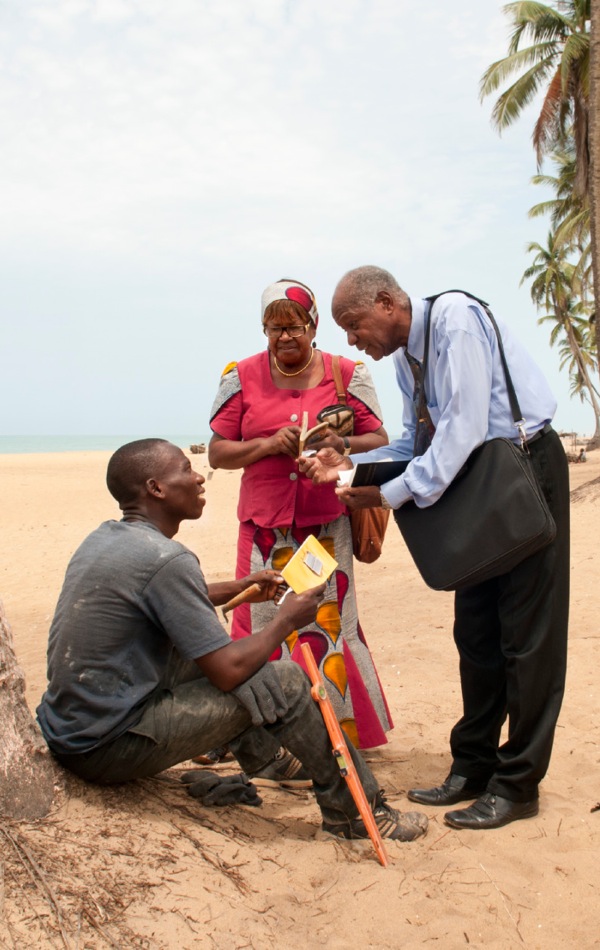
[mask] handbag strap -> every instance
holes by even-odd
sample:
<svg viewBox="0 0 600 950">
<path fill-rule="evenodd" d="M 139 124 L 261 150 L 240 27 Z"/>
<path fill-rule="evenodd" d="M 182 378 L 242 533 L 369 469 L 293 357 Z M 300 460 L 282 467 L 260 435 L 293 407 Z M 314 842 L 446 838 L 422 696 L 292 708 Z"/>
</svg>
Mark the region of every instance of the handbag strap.
<svg viewBox="0 0 600 950">
<path fill-rule="evenodd" d="M 514 423 L 518 431 L 522 447 L 526 446 L 526 439 L 524 427 L 525 422 L 523 418 L 508 366 L 499 329 L 493 314 L 487 302 L 468 292 L 454 289 L 446 291 L 424 298 L 430 302 L 429 311 L 427 317 L 425 333 L 425 346 L 423 368 L 423 392 L 429 351 L 430 323 L 431 311 L 434 303 L 441 296 L 448 293 L 460 293 L 478 302 L 489 318 L 497 337 L 499 352 L 505 378 L 508 396 Z"/>
<path fill-rule="evenodd" d="M 332 373 L 336 389 L 337 398 L 340 403 L 347 406 L 347 400 L 346 389 L 343 382 L 340 366 L 340 356 L 335 354 L 332 358 Z"/>
</svg>

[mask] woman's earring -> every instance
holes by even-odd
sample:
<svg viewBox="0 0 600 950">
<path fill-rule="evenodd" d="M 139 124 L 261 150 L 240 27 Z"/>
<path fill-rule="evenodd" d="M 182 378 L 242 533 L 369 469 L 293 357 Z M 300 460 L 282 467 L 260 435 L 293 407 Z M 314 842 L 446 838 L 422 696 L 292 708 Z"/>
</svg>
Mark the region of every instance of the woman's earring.
<svg viewBox="0 0 600 950">
<path fill-rule="evenodd" d="M 317 347 L 317 345 L 316 341 L 313 341 L 312 343 L 312 347 L 315 348 Z"/>
</svg>

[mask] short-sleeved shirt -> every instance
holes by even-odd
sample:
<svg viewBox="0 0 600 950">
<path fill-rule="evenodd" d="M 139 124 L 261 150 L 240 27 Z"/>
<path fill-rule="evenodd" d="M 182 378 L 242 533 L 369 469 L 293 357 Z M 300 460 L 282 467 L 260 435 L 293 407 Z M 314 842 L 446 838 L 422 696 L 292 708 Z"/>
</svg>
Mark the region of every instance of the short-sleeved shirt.
<svg viewBox="0 0 600 950">
<path fill-rule="evenodd" d="M 301 425 L 304 412 L 308 412 L 308 427 L 315 426 L 320 410 L 339 403 L 332 371 L 332 355 L 322 352 L 325 373 L 319 384 L 309 389 L 281 389 L 275 386 L 271 376 L 268 350 L 226 368 L 211 413 L 211 429 L 225 439 L 237 441 L 269 437 L 285 426 Z M 303 526 L 329 523 L 347 512 L 336 496 L 334 485 L 316 486 L 299 470 L 296 460 L 286 455 L 276 455 L 263 458 L 246 467 L 242 475 L 237 516 L 241 522 L 252 521 L 262 527 Z M 354 411 L 354 434 L 359 435 L 375 431 L 381 427 L 382 416 L 372 379 L 365 364 L 340 357 L 340 370 L 348 404 Z"/>
<path fill-rule="evenodd" d="M 206 583 L 196 555 L 183 545 L 164 536 L 155 526 L 144 522 L 107 521 L 83 541 L 70 562 L 51 627 L 48 648 L 48 687 L 37 710 L 39 724 L 51 749 L 65 754 L 86 752 L 122 734 L 141 717 L 143 706 L 158 687 L 175 651 L 184 659 L 195 659 L 230 643 L 209 599 Z"/>
</svg>

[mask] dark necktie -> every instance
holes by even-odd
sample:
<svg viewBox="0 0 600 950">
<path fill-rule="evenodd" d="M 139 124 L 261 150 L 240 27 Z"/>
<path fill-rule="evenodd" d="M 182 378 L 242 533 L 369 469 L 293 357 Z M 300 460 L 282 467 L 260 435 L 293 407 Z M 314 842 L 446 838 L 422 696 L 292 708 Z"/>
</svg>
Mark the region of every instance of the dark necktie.
<svg viewBox="0 0 600 950">
<path fill-rule="evenodd" d="M 426 402 L 423 380 L 423 367 L 419 360 L 412 356 L 405 349 L 405 355 L 414 379 L 413 402 L 417 421 L 416 425 L 413 452 L 414 457 L 421 456 L 429 448 L 435 431 Z"/>
</svg>

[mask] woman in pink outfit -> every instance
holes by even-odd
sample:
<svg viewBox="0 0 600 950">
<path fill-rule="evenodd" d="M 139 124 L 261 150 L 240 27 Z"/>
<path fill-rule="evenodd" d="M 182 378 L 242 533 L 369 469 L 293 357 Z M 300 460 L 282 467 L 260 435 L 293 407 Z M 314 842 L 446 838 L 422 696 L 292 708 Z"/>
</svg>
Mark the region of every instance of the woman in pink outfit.
<svg viewBox="0 0 600 950">
<path fill-rule="evenodd" d="M 262 296 L 262 320 L 268 348 L 240 362 L 229 364 L 223 373 L 211 415 L 212 438 L 208 450 L 212 468 L 243 469 L 238 508 L 239 522 L 237 577 L 269 567 L 280 572 L 308 534 L 314 534 L 338 563 L 315 623 L 294 632 L 271 659 L 288 658 L 301 662 L 300 642 L 310 643 L 340 723 L 356 747 L 369 748 L 384 744 L 392 723 L 384 694 L 358 619 L 354 581 L 351 530 L 346 507 L 340 504 L 333 486 L 316 486 L 298 470 L 299 433 L 304 413 L 308 412 L 308 427 L 316 425 L 318 412 L 340 402 L 332 373 L 332 355 L 315 348 L 318 314 L 313 293 L 298 281 L 282 280 L 268 286 Z M 354 411 L 354 434 L 344 439 L 331 430 L 314 447 L 330 445 L 342 452 L 363 452 L 389 441 L 381 422 L 381 412 L 370 375 L 365 365 L 340 357 L 340 369 L 349 407 Z M 231 637 L 239 638 L 261 628 L 273 617 L 274 603 L 244 604 L 235 609 Z"/>
</svg>

